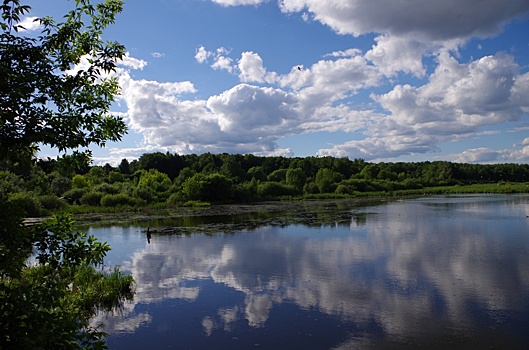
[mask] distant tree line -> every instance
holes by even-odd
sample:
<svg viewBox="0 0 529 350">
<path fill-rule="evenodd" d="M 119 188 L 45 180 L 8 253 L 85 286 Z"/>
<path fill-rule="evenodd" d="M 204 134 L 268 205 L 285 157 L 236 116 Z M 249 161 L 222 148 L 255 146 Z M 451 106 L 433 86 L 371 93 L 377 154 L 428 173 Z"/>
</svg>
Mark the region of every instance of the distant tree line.
<svg viewBox="0 0 529 350">
<path fill-rule="evenodd" d="M 71 206 L 106 207 L 151 205 L 156 203 L 179 205 L 191 202 L 225 203 L 230 202 L 247 202 L 287 198 L 328 196 L 343 197 L 357 196 L 367 193 L 390 193 L 396 191 L 425 189 L 437 186 L 446 186 L 494 183 L 519 183 L 529 181 L 529 164 L 463 164 L 444 161 L 422 162 L 369 163 L 361 159 L 322 157 L 289 158 L 285 157 L 260 157 L 252 155 L 211 154 L 213 153 L 182 155 L 156 152 L 144 154 L 137 160 L 129 161 L 124 158 L 116 168 L 108 164 L 104 166 L 90 166 L 90 159 L 81 155 L 64 156 L 57 159 L 38 160 L 31 163 L 0 164 L 0 190 L 13 201 L 24 207 L 28 216 L 36 216 Z"/>
</svg>

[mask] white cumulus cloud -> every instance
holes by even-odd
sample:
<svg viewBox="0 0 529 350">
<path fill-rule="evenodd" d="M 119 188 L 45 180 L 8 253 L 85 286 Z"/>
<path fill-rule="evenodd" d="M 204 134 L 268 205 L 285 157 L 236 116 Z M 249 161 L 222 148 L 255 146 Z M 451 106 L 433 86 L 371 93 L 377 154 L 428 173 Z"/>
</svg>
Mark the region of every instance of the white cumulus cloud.
<svg viewBox="0 0 529 350">
<path fill-rule="evenodd" d="M 199 46 L 196 51 L 195 58 L 199 63 L 205 63 L 210 55 L 210 52 L 207 51 L 204 46 Z"/>
<path fill-rule="evenodd" d="M 365 56 L 379 67 L 381 72 L 390 76 L 400 71 L 424 77 L 425 69 L 422 63 L 423 56 L 441 48 L 456 49 L 472 37 L 490 37 L 498 34 L 507 23 L 517 18 L 521 18 L 529 13 L 529 2 L 525 0 L 514 0 L 506 2 L 502 0 L 448 0 L 444 1 L 430 0 L 423 0 L 419 3 L 415 0 L 392 1 L 382 0 L 335 0 L 331 1 L 309 0 L 279 0 L 279 6 L 284 13 L 301 13 L 304 19 L 309 12 L 312 18 L 328 26 L 338 33 L 356 36 L 371 33 L 382 34 L 375 39 L 377 43 Z"/>
<path fill-rule="evenodd" d="M 529 3 L 525 0 L 513 0 L 506 2 L 502 0 L 447 0 L 443 1 L 429 0 L 423 0 L 419 3 L 414 0 L 393 1 L 381 0 L 335 0 L 331 1 L 311 0 L 280 0 L 280 7 L 285 12 L 296 12 L 307 11 L 313 14 L 315 19 L 329 26 L 339 33 L 358 36 L 367 33 L 387 33 L 400 36 L 407 35 L 412 33 L 425 39 L 438 41 L 473 36 L 489 36 L 498 33 L 506 21 L 529 12 Z"/>
<path fill-rule="evenodd" d="M 266 70 L 263 66 L 263 61 L 259 55 L 255 53 L 251 52 L 243 52 L 238 63 L 238 67 L 240 71 L 239 77 L 242 82 L 256 82 L 260 83 L 265 81 Z"/>
<path fill-rule="evenodd" d="M 410 73 L 420 77 L 424 76 L 426 72 L 422 60 L 422 55 L 431 48 L 431 45 L 411 38 L 403 38 L 387 35 L 383 35 L 374 39 L 378 43 L 373 46 L 371 50 L 366 53 L 365 57 L 379 67 L 380 71 L 387 76 L 391 76 L 398 72 Z"/>
<path fill-rule="evenodd" d="M 520 101 L 519 91 L 525 91 L 527 87 L 524 77 L 519 76 L 519 67 L 511 56 L 501 53 L 494 56 L 487 56 L 466 64 L 461 64 L 448 54 L 444 53 L 438 56 L 439 64 L 435 71 L 430 77 L 428 83 L 420 87 L 405 86 L 398 85 L 388 93 L 375 98 L 382 106 L 390 112 L 397 123 L 401 125 L 412 125 L 416 128 L 425 128 L 434 129 L 441 133 L 445 130 L 453 131 L 454 126 L 464 129 L 473 128 L 515 120 L 523 114 L 522 108 L 529 103 Z M 519 79 L 521 87 L 515 89 L 515 84 Z"/>
<path fill-rule="evenodd" d="M 483 127 L 496 125 L 519 120 L 529 106 L 529 102 L 522 97 L 529 89 L 529 73 L 519 74 L 520 68 L 514 61 L 512 56 L 502 53 L 492 56 L 487 56 L 463 65 L 447 53 L 441 53 L 438 58 L 438 65 L 426 84 L 421 86 L 397 85 L 388 93 L 372 96 L 388 113 L 383 117 L 368 125 L 364 140 L 355 140 L 319 151 L 323 155 L 348 155 L 352 157 L 363 157 L 368 159 L 385 158 L 436 151 L 439 143 L 456 141 L 476 135 Z M 462 154 L 460 159 L 483 161 L 490 160 L 492 156 L 502 160 L 504 153 L 484 152 L 480 150 Z"/>
<path fill-rule="evenodd" d="M 219 95 L 210 97 L 207 103 L 207 107 L 215 114 L 219 117 L 221 128 L 224 131 L 236 134 L 239 139 L 243 141 L 247 138 L 253 139 L 255 136 L 262 137 L 266 137 L 266 134 L 278 136 L 284 134 L 292 132 L 289 129 L 296 126 L 298 122 L 298 116 L 295 110 L 296 102 L 296 97 L 279 89 L 267 88 L 263 88 L 245 84 L 241 84 Z"/>
<path fill-rule="evenodd" d="M 191 82 L 164 83 L 134 79 L 125 71 L 121 73 L 120 80 L 128 110 L 129 124 L 133 130 L 143 133 L 145 143 L 179 153 L 222 152 L 265 154 L 281 153 L 290 154 L 290 150 L 279 150 L 276 142 L 281 138 L 297 134 L 323 131 L 334 132 L 363 133 L 364 139 L 351 141 L 318 151 L 320 155 L 348 156 L 352 158 L 378 159 L 437 151 L 440 143 L 460 140 L 481 132 L 483 127 L 519 120 L 529 107 L 529 103 L 525 97 L 529 91 L 529 73 L 519 74 L 520 68 L 510 55 L 501 53 L 461 64 L 448 51 L 437 55 L 437 67 L 423 86 L 396 85 L 389 92 L 371 96 L 374 105 L 363 108 L 347 103 L 348 98 L 367 88 L 378 86 L 387 73 L 367 58 L 371 51 L 364 55 L 358 50 L 337 51 L 307 68 L 295 66 L 286 74 L 267 71 L 260 56 L 253 52 L 244 52 L 235 67 L 227 49 L 220 48 L 211 52 L 200 46 L 197 50 L 197 61 L 212 62 L 213 68 L 237 71 L 243 83 L 203 100 L 190 99 L 187 95 L 196 93 L 196 89 Z M 124 65 L 141 70 L 146 62 L 127 56 Z M 253 82 L 270 86 L 255 86 Z"/>
</svg>

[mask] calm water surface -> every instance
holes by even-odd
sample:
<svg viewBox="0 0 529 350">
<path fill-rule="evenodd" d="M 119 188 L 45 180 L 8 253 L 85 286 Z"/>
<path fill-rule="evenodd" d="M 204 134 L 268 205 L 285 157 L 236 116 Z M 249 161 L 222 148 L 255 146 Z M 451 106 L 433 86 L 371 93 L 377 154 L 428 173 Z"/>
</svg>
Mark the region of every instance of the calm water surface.
<svg viewBox="0 0 529 350">
<path fill-rule="evenodd" d="M 412 199 L 365 207 L 341 208 L 341 220 L 323 225 L 271 225 L 215 235 L 195 234 L 188 236 L 154 234 L 148 244 L 144 226 L 90 228 L 89 233 L 109 242 L 113 249 L 106 260 L 107 265 L 119 265 L 134 276 L 137 286 L 134 301 L 127 303 L 121 313 L 107 318 L 100 316 L 93 322 L 105 322 L 109 349 L 275 349 L 486 348 L 529 348 L 529 217 L 529 196 L 459 196 Z"/>
</svg>

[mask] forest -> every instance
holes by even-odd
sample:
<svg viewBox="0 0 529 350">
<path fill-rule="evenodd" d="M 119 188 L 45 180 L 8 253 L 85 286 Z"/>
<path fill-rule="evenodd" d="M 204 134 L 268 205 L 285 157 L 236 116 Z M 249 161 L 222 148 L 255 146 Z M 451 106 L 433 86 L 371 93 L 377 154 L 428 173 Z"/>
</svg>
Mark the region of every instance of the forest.
<svg viewBox="0 0 529 350">
<path fill-rule="evenodd" d="M 22 208 L 28 217 L 36 217 L 66 210 L 77 212 L 99 211 L 112 208 L 158 206 L 199 206 L 220 203 L 243 203 L 272 200 L 355 197 L 368 195 L 391 196 L 418 194 L 485 192 L 505 193 L 529 192 L 529 164 L 467 164 L 442 161 L 379 163 L 372 163 L 359 159 L 324 157 L 289 158 L 283 157 L 262 157 L 251 155 L 214 154 L 210 153 L 183 155 L 157 152 L 144 154 L 138 159 L 130 162 L 124 158 L 116 168 L 108 164 L 104 166 L 91 166 L 89 156 L 67 155 L 53 159 L 38 160 L 0 165 L 0 191 L 9 198 L 10 202 Z"/>
</svg>

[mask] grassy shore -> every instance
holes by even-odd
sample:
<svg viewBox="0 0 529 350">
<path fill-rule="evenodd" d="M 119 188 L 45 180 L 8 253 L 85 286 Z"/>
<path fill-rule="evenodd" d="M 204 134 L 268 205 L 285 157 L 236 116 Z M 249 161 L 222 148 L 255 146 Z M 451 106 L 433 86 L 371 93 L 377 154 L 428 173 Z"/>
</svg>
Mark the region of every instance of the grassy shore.
<svg viewBox="0 0 529 350">
<path fill-rule="evenodd" d="M 504 194 L 525 193 L 529 193 L 529 183 L 526 182 L 522 183 L 518 183 L 500 182 L 502 183 L 482 184 L 460 185 L 450 186 L 428 187 L 428 188 L 409 190 L 404 190 L 394 191 L 392 195 L 400 196 L 409 195 L 416 195 L 420 194 L 427 195 L 452 194 Z"/>
<path fill-rule="evenodd" d="M 413 196 L 436 195 L 463 194 L 504 194 L 529 193 L 529 182 L 519 183 L 506 183 L 479 184 L 428 187 L 417 189 L 410 189 L 389 191 L 355 192 L 352 194 L 337 194 L 333 193 L 315 194 L 311 194 L 300 196 L 284 196 L 276 199 L 280 201 L 290 201 L 328 199 L 367 198 L 368 197 L 400 197 Z M 68 207 L 67 211 L 73 214 L 100 213 L 114 214 L 126 212 L 131 213 L 147 213 L 152 211 L 182 208 L 195 209 L 210 207 L 211 203 L 199 201 L 182 203 L 178 205 L 162 203 L 156 203 L 141 207 L 124 206 L 112 207 L 91 206 L 83 205 L 73 205 Z M 237 205 L 242 203 L 228 203 L 232 205 Z"/>
</svg>

